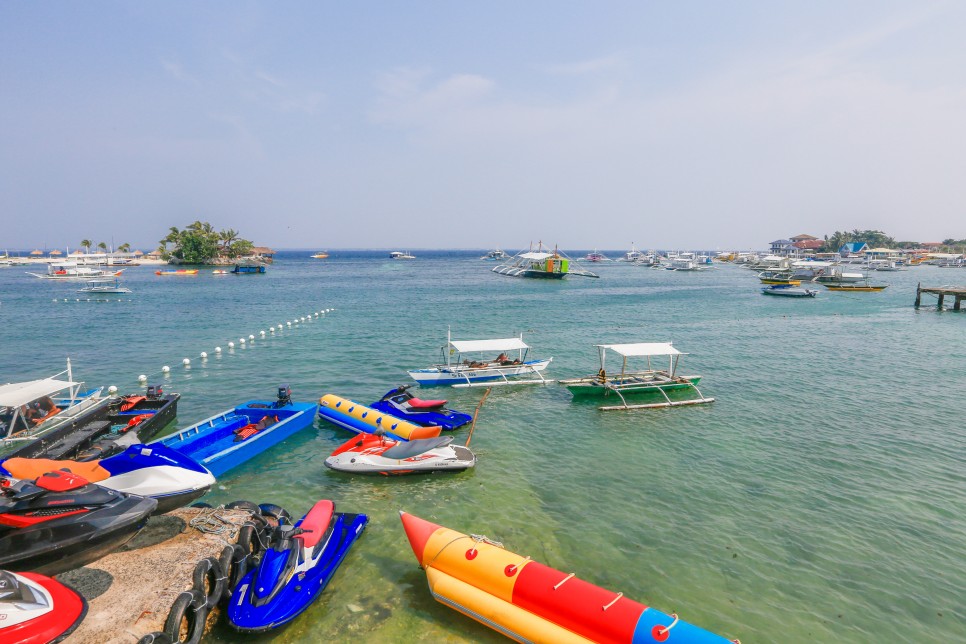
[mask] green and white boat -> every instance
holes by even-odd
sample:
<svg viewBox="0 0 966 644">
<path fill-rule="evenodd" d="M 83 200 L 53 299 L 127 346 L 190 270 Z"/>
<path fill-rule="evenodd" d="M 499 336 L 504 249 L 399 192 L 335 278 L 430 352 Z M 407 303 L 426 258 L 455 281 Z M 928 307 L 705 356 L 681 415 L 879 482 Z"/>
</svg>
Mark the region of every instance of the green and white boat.
<svg viewBox="0 0 966 644">
<path fill-rule="evenodd" d="M 611 400 L 616 404 L 601 406 L 601 410 L 657 408 L 701 404 L 713 402 L 714 398 L 705 397 L 696 386 L 702 377 L 697 375 L 677 376 L 677 368 L 681 356 L 686 355 L 673 347 L 670 342 L 660 343 L 641 343 L 596 345 L 600 359 L 600 368 L 596 375 L 559 381 L 570 390 L 575 399 L 594 398 Z M 621 370 L 613 375 L 607 373 L 605 363 L 608 350 L 622 357 Z M 628 358 L 646 358 L 646 370 L 628 370 Z M 668 357 L 668 368 L 664 370 L 652 367 L 652 358 Z M 657 402 L 630 403 L 627 397 L 643 397 L 649 396 L 660 398 Z M 674 392 L 673 400 L 667 392 Z"/>
</svg>

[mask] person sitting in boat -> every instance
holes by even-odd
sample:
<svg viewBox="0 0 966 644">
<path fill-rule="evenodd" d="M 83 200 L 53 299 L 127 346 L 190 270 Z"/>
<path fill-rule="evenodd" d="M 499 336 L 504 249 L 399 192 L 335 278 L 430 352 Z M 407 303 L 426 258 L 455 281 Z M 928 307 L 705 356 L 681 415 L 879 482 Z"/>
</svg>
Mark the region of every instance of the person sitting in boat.
<svg viewBox="0 0 966 644">
<path fill-rule="evenodd" d="M 54 402 L 49 396 L 45 396 L 37 401 L 38 406 L 45 416 L 49 414 L 57 407 Z"/>
<path fill-rule="evenodd" d="M 509 359 L 506 353 L 501 353 L 495 360 L 496 363 L 503 364 L 509 362 Z"/>
<path fill-rule="evenodd" d="M 35 402 L 25 406 L 23 410 L 23 416 L 30 424 L 37 424 L 45 415 L 40 408 L 39 403 Z"/>
</svg>

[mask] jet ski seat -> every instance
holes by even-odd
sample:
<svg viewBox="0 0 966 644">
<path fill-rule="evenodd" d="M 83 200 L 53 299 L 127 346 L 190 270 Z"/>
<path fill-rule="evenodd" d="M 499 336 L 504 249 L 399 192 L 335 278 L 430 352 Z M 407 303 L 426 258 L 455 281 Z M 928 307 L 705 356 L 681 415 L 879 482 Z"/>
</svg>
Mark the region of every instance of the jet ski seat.
<svg viewBox="0 0 966 644">
<path fill-rule="evenodd" d="M 12 477 L 25 480 L 34 480 L 50 472 L 65 470 L 82 477 L 90 482 L 97 482 L 108 478 L 112 475 L 96 461 L 84 462 L 65 460 L 37 459 L 15 457 L 2 462 L 2 467 L 9 472 Z"/>
<path fill-rule="evenodd" d="M 327 530 L 333 514 L 335 507 L 334 503 L 330 500 L 319 500 L 300 522 L 299 527 L 307 532 L 297 535 L 294 538 L 303 540 L 303 546 L 307 549 L 315 547 L 319 542 Z"/>
<path fill-rule="evenodd" d="M 409 406 L 415 409 L 423 409 L 427 410 L 441 407 L 446 404 L 447 400 L 423 400 L 416 397 L 412 397 L 407 402 Z"/>
<path fill-rule="evenodd" d="M 440 437 L 411 440 L 407 442 L 398 442 L 383 453 L 382 457 L 401 460 L 419 455 L 431 449 L 447 445 L 454 439 L 450 436 L 445 437 Z"/>
</svg>

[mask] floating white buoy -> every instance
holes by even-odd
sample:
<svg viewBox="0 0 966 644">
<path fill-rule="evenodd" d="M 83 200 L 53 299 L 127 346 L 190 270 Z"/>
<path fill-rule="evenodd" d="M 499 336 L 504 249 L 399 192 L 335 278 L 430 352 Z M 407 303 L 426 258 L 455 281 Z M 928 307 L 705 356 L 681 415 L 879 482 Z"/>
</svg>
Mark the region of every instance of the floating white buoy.
<svg viewBox="0 0 966 644">
<path fill-rule="evenodd" d="M 147 381 L 147 376 L 142 374 L 138 376 L 138 381 L 143 383 Z"/>
<path fill-rule="evenodd" d="M 228 345 L 229 349 L 231 349 L 235 347 L 234 342 L 229 342 Z"/>
<path fill-rule="evenodd" d="M 301 322 L 305 322 L 306 317 L 301 317 L 300 320 Z"/>
<path fill-rule="evenodd" d="M 260 330 L 259 334 L 260 334 L 261 337 L 265 337 L 266 336 L 266 332 L 264 330 Z"/>
<path fill-rule="evenodd" d="M 250 334 L 248 339 L 252 341 L 255 339 L 255 336 L 251 334 Z"/>
<path fill-rule="evenodd" d="M 244 345 L 246 343 L 246 339 L 244 338 L 240 338 L 239 341 L 240 345 Z"/>
<path fill-rule="evenodd" d="M 170 371 L 170 367 L 166 365 L 162 367 L 162 372 L 165 373 L 169 373 Z"/>
<path fill-rule="evenodd" d="M 275 327 L 271 327 L 270 330 L 270 331 L 273 335 L 275 332 Z"/>
<path fill-rule="evenodd" d="M 315 315 L 315 317 L 319 317 L 319 313 L 317 312 L 313 315 Z"/>
<path fill-rule="evenodd" d="M 292 325 L 292 324 L 289 320 L 289 322 L 287 322 L 287 324 L 290 328 Z"/>
<path fill-rule="evenodd" d="M 218 347 L 215 347 L 215 352 L 216 354 L 220 354 L 222 351 L 221 347 L 220 346 L 216 346 Z"/>
<path fill-rule="evenodd" d="M 202 351 L 200 354 L 200 358 L 204 360 L 205 358 L 206 360 L 208 356 L 206 352 Z"/>
<path fill-rule="evenodd" d="M 190 359 L 186 358 L 184 358 L 182 362 L 183 365 L 188 366 L 190 365 Z"/>
<path fill-rule="evenodd" d="M 112 385 L 108 387 L 108 394 L 113 395 L 117 393 L 118 389 L 116 386 Z"/>
</svg>

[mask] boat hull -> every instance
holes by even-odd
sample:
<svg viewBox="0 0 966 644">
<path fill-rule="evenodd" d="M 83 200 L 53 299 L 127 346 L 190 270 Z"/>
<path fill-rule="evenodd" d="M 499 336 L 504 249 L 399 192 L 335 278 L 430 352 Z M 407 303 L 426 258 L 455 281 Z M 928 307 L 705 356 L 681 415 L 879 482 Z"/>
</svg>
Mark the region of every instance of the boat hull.
<svg viewBox="0 0 966 644">
<path fill-rule="evenodd" d="M 461 384 L 501 381 L 505 379 L 528 375 L 545 370 L 552 360 L 551 358 L 546 360 L 528 361 L 519 365 L 505 366 L 494 365 L 478 368 L 467 367 L 460 365 L 444 366 L 408 371 L 409 376 L 421 386 L 445 386 Z"/>
<path fill-rule="evenodd" d="M 788 287 L 780 287 L 776 288 L 763 288 L 762 293 L 766 295 L 787 297 L 800 298 L 806 298 L 810 297 L 814 298 L 817 294 L 817 290 L 811 289 L 794 288 Z"/>
<path fill-rule="evenodd" d="M 656 385 L 645 385 L 635 386 L 631 384 L 620 387 L 620 393 L 625 396 L 651 394 L 659 395 L 659 391 L 670 392 L 680 390 L 691 389 L 700 382 L 702 376 L 688 376 L 681 378 L 686 381 Z M 603 398 L 617 396 L 614 390 L 604 387 L 598 381 L 587 381 L 565 385 L 575 398 Z M 612 380 L 607 384 L 614 384 L 618 381 Z"/>
<path fill-rule="evenodd" d="M 254 400 L 226 411 L 155 442 L 179 451 L 208 469 L 216 478 L 246 462 L 312 424 L 318 407 L 315 403 L 301 403 L 293 402 L 283 406 L 275 407 L 274 402 Z M 276 421 L 245 436 L 246 429 L 263 421 L 267 417 L 276 417 Z"/>
</svg>

